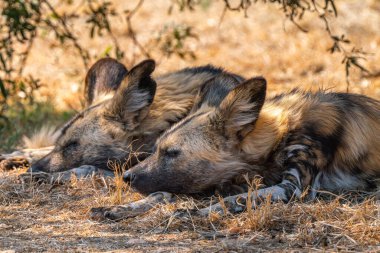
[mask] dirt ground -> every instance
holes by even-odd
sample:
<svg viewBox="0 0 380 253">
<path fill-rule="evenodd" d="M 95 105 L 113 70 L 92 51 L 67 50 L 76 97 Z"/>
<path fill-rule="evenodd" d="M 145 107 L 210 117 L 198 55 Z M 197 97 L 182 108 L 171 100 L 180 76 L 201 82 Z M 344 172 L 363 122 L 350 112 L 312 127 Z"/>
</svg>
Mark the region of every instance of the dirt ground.
<svg viewBox="0 0 380 253">
<path fill-rule="evenodd" d="M 380 252 L 380 195 L 369 195 L 363 200 L 357 201 L 350 197 L 342 196 L 329 200 L 318 200 L 314 203 L 266 204 L 256 209 L 233 216 L 183 219 L 173 218 L 175 208 L 193 208 L 196 203 L 182 195 L 180 203 L 163 205 L 141 216 L 118 222 L 98 222 L 90 220 L 88 213 L 91 207 L 107 206 L 139 199 L 139 194 L 115 186 L 115 182 L 108 182 L 95 178 L 84 181 L 73 180 L 69 185 L 29 184 L 20 182 L 18 176 L 23 170 L 9 171 L 0 171 L 0 250 L 19 252 L 43 252 L 47 251 L 96 252 L 142 252 L 146 251 L 161 252 L 220 252 L 307 251 Z M 135 28 L 143 45 L 149 46 L 149 39 L 167 23 L 185 21 L 194 26 L 197 34 L 207 34 L 191 42 L 189 46 L 198 54 L 195 60 L 159 57 L 159 53 L 152 49 L 152 54 L 158 62 L 157 75 L 184 67 L 210 63 L 245 76 L 262 75 L 268 79 L 269 91 L 273 94 L 296 87 L 315 89 L 321 88 L 342 91 L 346 90 L 345 74 L 340 55 L 331 55 L 327 50 L 331 43 L 321 23 L 310 17 L 305 17 L 301 23 L 310 32 L 304 33 L 284 19 L 277 7 L 258 4 L 248 18 L 244 18 L 242 13 L 227 13 L 220 25 L 221 4 L 214 4 L 209 9 L 193 13 L 188 12 L 167 16 L 168 0 L 146 2 L 134 21 Z M 48 85 L 40 91 L 40 100 L 52 100 L 58 111 L 69 108 L 80 109 L 85 72 L 75 50 L 69 46 L 64 49 L 57 47 L 49 36 L 35 42 L 24 74 L 32 73 Z M 346 33 L 352 42 L 370 53 L 364 64 L 374 75 L 364 76 L 357 71 L 352 72 L 350 91 L 380 99 L 380 1 L 375 0 L 361 1 L 339 1 L 339 15 L 337 20 L 332 20 L 332 24 L 337 33 Z M 124 20 L 116 20 L 112 30 L 127 53 L 124 63 L 129 67 L 144 58 L 136 47 L 127 39 Z M 105 37 L 101 39 L 82 41 L 90 51 L 93 57 L 102 53 L 110 43 L 110 39 Z M 118 8 L 127 9 L 134 5 L 135 1 L 114 1 Z M 79 20 L 73 25 L 79 34 L 85 22 Z"/>
<path fill-rule="evenodd" d="M 126 251 L 137 252 L 151 251 L 156 252 L 236 252 L 297 251 L 301 252 L 314 250 L 329 251 L 358 252 L 359 251 L 380 252 L 380 201 L 374 196 L 367 196 L 366 200 L 356 203 L 347 201 L 348 197 L 344 197 L 310 203 L 274 204 L 267 203 L 256 209 L 237 215 L 231 216 L 202 218 L 194 216 L 183 218 L 174 218 L 173 213 L 178 208 L 192 208 L 203 203 L 196 203 L 191 199 L 181 195 L 179 203 L 162 205 L 143 215 L 123 221 L 115 222 L 108 221 L 98 222 L 90 220 L 88 213 L 91 207 L 106 206 L 119 203 L 126 203 L 141 198 L 140 194 L 117 188 L 112 181 L 102 181 L 98 177 L 81 181 L 74 180 L 67 185 L 31 184 L 21 183 L 17 178 L 18 171 L 0 174 L 0 249 L 18 252 L 50 252 L 54 251 L 89 252 L 122 252 Z"/>
</svg>

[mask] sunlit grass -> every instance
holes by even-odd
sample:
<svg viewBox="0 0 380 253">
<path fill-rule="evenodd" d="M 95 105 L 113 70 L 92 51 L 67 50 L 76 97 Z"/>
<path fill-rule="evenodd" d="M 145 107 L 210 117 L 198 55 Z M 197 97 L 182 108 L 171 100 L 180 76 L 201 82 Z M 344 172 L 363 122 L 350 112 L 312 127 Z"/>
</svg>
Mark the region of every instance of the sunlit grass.
<svg viewBox="0 0 380 253">
<path fill-rule="evenodd" d="M 38 130 L 43 126 L 59 126 L 68 120 L 76 112 L 67 110 L 65 111 L 58 111 L 49 103 L 35 103 L 31 105 L 27 105 L 19 103 L 13 103 L 6 110 L 2 118 L 0 118 L 0 151 L 8 151 L 18 146 L 21 142 L 22 136 L 29 135 Z"/>
</svg>

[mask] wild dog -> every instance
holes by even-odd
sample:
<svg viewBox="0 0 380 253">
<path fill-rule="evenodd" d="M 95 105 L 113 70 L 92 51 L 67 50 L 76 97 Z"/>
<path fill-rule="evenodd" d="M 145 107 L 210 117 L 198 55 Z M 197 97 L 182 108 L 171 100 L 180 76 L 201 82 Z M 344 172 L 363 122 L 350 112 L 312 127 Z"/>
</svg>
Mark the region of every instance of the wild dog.
<svg viewBox="0 0 380 253">
<path fill-rule="evenodd" d="M 287 202 L 304 194 L 310 199 L 314 199 L 319 190 L 339 193 L 345 190 L 361 190 L 368 191 L 375 190 L 379 186 L 380 170 L 380 102 L 362 95 L 321 91 L 317 92 L 302 91 L 297 89 L 266 99 L 266 80 L 260 76 L 246 81 L 234 88 L 216 108 L 203 107 L 189 115 L 164 133 L 157 141 L 155 151 L 151 156 L 124 174 L 125 181 L 130 182 L 131 186 L 140 192 L 146 194 L 161 191 L 165 192 L 191 194 L 202 192 L 222 184 L 236 180 L 243 175 L 247 175 L 251 178 L 256 175 L 261 176 L 266 187 L 258 190 L 250 195 L 246 192 L 241 194 L 225 197 L 224 203 L 228 211 L 233 212 L 243 211 L 249 195 L 253 204 L 268 196 L 274 201 L 282 201 Z M 115 218 L 123 217 L 129 211 L 115 208 L 101 210 L 106 217 Z M 218 203 L 208 208 L 199 210 L 199 214 L 207 214 L 211 211 L 223 213 L 222 205 Z"/>
<path fill-rule="evenodd" d="M 34 173 L 39 172 L 45 172 L 54 173 L 68 171 L 65 175 L 69 175 L 73 172 L 81 176 L 94 171 L 105 171 L 108 175 L 110 170 L 108 163 L 112 161 L 128 162 L 127 167 L 134 165 L 148 156 L 158 136 L 175 123 L 179 121 L 188 114 L 196 100 L 197 92 L 201 85 L 214 76 L 221 74 L 224 70 L 209 65 L 200 67 L 188 68 L 172 73 L 166 74 L 153 79 L 151 75 L 155 68 L 155 62 L 147 59 L 131 69 L 125 76 L 124 80 L 111 96 L 100 101 L 95 99 L 91 106 L 78 114 L 61 129 L 53 151 L 32 165 L 29 171 Z M 115 75 L 112 71 L 104 73 L 104 75 Z M 111 80 L 110 76 L 103 79 Z M 240 76 L 235 77 L 242 80 Z"/>
<path fill-rule="evenodd" d="M 217 107 L 228 93 L 242 81 L 241 77 L 228 73 L 224 72 L 205 82 L 199 89 L 192 110 L 191 108 L 190 116 L 199 110 L 206 111 Z M 126 205 L 120 206 L 107 207 L 93 208 L 91 211 L 91 218 L 99 220 L 106 218 L 116 220 L 124 218 L 128 218 L 136 216 L 149 210 L 158 203 L 163 203 L 173 200 L 173 195 L 168 192 L 156 192 L 151 194 L 146 198 Z M 175 181 L 175 175 L 170 175 L 169 181 Z M 154 181 L 157 175 L 151 175 Z M 184 120 L 182 121 L 185 123 L 188 121 Z M 168 175 L 164 173 L 164 177 Z"/>
<path fill-rule="evenodd" d="M 113 91 L 117 90 L 128 71 L 126 67 L 115 59 L 108 57 L 98 60 L 88 71 L 85 80 L 85 92 L 84 96 L 85 100 L 85 104 L 88 108 L 95 100 L 102 100 L 100 99 Z M 44 126 L 29 137 L 24 136 L 22 140 L 24 149 L 16 151 L 10 154 L 4 154 L 0 155 L 0 169 L 4 170 L 8 170 L 19 167 L 28 166 L 32 163 L 40 159 L 52 151 L 56 140 L 60 133 L 60 130 L 51 126 Z"/>
</svg>

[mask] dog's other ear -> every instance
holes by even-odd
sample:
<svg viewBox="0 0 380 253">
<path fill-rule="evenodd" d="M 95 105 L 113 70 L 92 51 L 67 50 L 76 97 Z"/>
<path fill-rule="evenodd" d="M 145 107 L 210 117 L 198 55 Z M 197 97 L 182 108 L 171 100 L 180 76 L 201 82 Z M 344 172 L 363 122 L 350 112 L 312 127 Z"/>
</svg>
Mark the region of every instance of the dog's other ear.
<svg viewBox="0 0 380 253">
<path fill-rule="evenodd" d="M 85 92 L 86 106 L 90 106 L 97 97 L 101 94 L 106 94 L 110 92 L 118 89 L 121 83 L 128 73 L 127 68 L 123 64 L 112 58 L 108 57 L 99 60 L 95 63 L 92 66 L 88 71 L 85 80 Z"/>
<path fill-rule="evenodd" d="M 223 100 L 231 90 L 235 88 L 240 83 L 238 78 L 235 75 L 224 72 L 205 82 L 200 88 L 194 102 L 191 112 L 194 112 L 198 110 L 203 107 L 218 107 Z"/>
<path fill-rule="evenodd" d="M 242 139 L 252 130 L 264 103 L 266 94 L 266 80 L 262 77 L 255 77 L 244 82 L 232 90 L 221 103 L 216 113 L 218 117 L 224 125 L 223 129 L 228 137 Z"/>
<path fill-rule="evenodd" d="M 126 77 L 110 102 L 105 115 L 106 118 L 122 123 L 126 130 L 134 130 L 147 115 L 149 111 L 149 108 L 153 101 L 156 90 L 156 82 L 150 77 L 155 68 L 155 64 L 154 60 L 145 60 L 130 70 Z"/>
</svg>

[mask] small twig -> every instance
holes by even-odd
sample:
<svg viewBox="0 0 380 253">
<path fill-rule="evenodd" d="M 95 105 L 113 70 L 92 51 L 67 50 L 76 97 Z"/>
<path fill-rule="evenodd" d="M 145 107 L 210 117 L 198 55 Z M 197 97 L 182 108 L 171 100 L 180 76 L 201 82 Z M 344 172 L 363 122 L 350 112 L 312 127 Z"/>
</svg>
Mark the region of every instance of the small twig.
<svg viewBox="0 0 380 253">
<path fill-rule="evenodd" d="M 220 27 L 223 21 L 225 16 L 228 9 L 228 8 L 226 5 L 223 9 L 223 10 L 218 23 L 218 27 Z"/>
<path fill-rule="evenodd" d="M 136 34 L 132 25 L 131 19 L 141 7 L 143 5 L 144 1 L 145 0 L 140 0 L 135 7 L 135 8 L 128 12 L 126 19 L 128 28 L 128 33 L 133 42 L 145 56 L 145 57 L 150 58 L 151 58 L 151 56 L 144 48 L 138 40 L 136 36 Z"/>
<path fill-rule="evenodd" d="M 50 10 L 60 22 L 68 38 L 73 42 L 74 46 L 78 51 L 81 57 L 85 68 L 88 69 L 88 58 L 89 60 L 88 52 L 82 48 L 78 42 L 78 40 L 75 36 L 70 30 L 67 25 L 64 19 L 60 16 L 52 5 L 46 0 L 40 0 L 44 3 L 45 3 Z"/>
<path fill-rule="evenodd" d="M 361 59 L 367 59 L 362 55 L 366 55 L 367 53 L 360 50 L 356 50 L 354 46 L 351 50 L 347 50 L 342 44 L 348 44 L 351 42 L 343 36 L 345 35 L 340 36 L 334 35 L 331 29 L 330 24 L 327 18 L 328 13 L 333 13 L 336 18 L 339 15 L 334 0 L 325 0 L 323 5 L 319 4 L 316 0 L 300 0 L 296 1 L 280 0 L 275 1 L 269 1 L 269 3 L 280 4 L 283 11 L 287 19 L 291 21 L 298 29 L 304 32 L 308 32 L 296 21 L 296 19 L 300 20 L 306 12 L 315 13 L 317 14 L 319 19 L 323 22 L 325 30 L 333 43 L 332 47 L 328 49 L 331 53 L 340 52 L 343 58 L 342 63 L 345 67 L 346 85 L 346 91 L 350 91 L 350 73 L 351 67 L 357 68 L 362 72 L 370 72 L 357 61 Z M 224 0 L 225 10 L 234 11 L 244 11 L 244 15 L 247 16 L 247 12 L 251 5 L 259 1 L 260 0 L 241 0 L 236 6 L 232 6 L 229 0 Z M 225 14 L 223 11 L 221 21 Z M 263 0 L 261 1 L 267 4 L 267 1 Z"/>
<path fill-rule="evenodd" d="M 28 42 L 28 44 L 26 50 L 22 53 L 22 57 L 19 70 L 18 73 L 19 76 L 21 76 L 26 64 L 26 62 L 32 47 L 34 43 L 34 40 L 36 36 L 36 31 L 31 37 Z"/>
<path fill-rule="evenodd" d="M 28 39 L 28 44 L 26 49 L 22 54 L 21 53 L 22 57 L 19 70 L 18 75 L 21 76 L 23 71 L 26 64 L 27 59 L 34 43 L 34 40 L 37 35 L 37 30 L 34 30 L 31 34 L 31 36 L 29 40 Z M 37 17 L 35 23 L 38 24 L 40 23 L 41 19 L 41 12 L 39 11 L 37 11 Z"/>
</svg>

